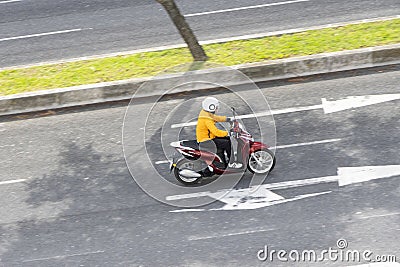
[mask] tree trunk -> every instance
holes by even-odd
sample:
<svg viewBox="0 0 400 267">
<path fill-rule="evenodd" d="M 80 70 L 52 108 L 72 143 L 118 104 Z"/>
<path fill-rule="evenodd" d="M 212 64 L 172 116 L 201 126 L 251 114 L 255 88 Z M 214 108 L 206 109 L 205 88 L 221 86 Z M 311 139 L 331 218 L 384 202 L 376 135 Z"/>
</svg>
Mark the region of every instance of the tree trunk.
<svg viewBox="0 0 400 267">
<path fill-rule="evenodd" d="M 173 22 L 187 45 L 195 61 L 206 61 L 208 58 L 203 49 L 199 43 L 196 37 L 189 26 L 184 17 L 180 12 L 174 0 L 155 0 L 162 5 L 167 12 Z"/>
</svg>

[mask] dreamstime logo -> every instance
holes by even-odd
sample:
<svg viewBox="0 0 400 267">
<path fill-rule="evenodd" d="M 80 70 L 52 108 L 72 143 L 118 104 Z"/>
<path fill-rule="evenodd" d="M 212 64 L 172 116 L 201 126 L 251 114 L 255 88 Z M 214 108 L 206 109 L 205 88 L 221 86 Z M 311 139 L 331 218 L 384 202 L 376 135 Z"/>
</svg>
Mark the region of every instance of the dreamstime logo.
<svg viewBox="0 0 400 267">
<path fill-rule="evenodd" d="M 339 249 L 344 249 L 348 247 L 348 245 L 347 240 L 343 239 L 338 239 L 338 240 L 336 244 Z"/>
<path fill-rule="evenodd" d="M 261 261 L 276 261 L 276 260 L 284 262 L 321 262 L 325 261 L 340 262 L 369 262 L 367 263 L 376 262 L 396 262 L 396 256 L 392 255 L 374 255 L 373 251 L 367 250 L 360 251 L 358 250 L 352 250 L 348 249 L 348 240 L 340 238 L 336 243 L 337 249 L 330 247 L 321 251 L 311 250 L 291 250 L 291 251 L 271 249 L 267 246 L 257 252 L 257 258 Z"/>
<path fill-rule="evenodd" d="M 164 162 L 171 161 L 176 154 L 175 150 L 170 144 L 179 140 L 196 139 L 195 132 L 196 121 L 201 108 L 201 101 L 208 96 L 217 97 L 220 101 L 220 108 L 218 114 L 231 116 L 230 107 L 235 107 L 238 114 L 244 115 L 246 128 L 250 130 L 256 140 L 274 147 L 276 142 L 276 134 L 274 121 L 268 104 L 262 92 L 254 82 L 238 70 L 222 66 L 211 66 L 207 64 L 202 66 L 190 64 L 181 65 L 165 71 L 156 77 L 142 84 L 131 99 L 125 114 L 123 128 L 123 146 L 126 163 L 133 178 L 145 193 L 159 201 L 172 205 L 182 207 L 196 207 L 208 204 L 216 200 L 208 198 L 190 198 L 177 200 L 169 200 L 168 196 L 179 194 L 193 194 L 202 191 L 213 191 L 221 189 L 233 188 L 243 176 L 243 172 L 227 177 L 223 175 L 206 183 L 195 186 L 184 186 L 178 183 L 169 172 L 168 164 L 156 164 L 156 162 Z M 250 185 L 255 188 L 265 180 L 266 176 L 246 174 L 246 178 L 251 179 Z M 195 91 L 191 94 L 184 94 L 188 91 Z M 159 91 L 163 92 L 161 97 Z"/>
</svg>

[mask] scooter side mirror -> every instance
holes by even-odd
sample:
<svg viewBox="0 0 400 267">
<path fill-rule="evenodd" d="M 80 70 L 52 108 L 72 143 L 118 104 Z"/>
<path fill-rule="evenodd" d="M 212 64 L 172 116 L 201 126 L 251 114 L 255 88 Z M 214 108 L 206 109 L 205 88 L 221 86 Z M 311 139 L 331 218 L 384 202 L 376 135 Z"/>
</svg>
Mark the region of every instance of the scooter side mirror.
<svg viewBox="0 0 400 267">
<path fill-rule="evenodd" d="M 231 107 L 232 115 L 233 113 L 233 118 L 235 119 L 236 112 L 234 107 Z"/>
</svg>

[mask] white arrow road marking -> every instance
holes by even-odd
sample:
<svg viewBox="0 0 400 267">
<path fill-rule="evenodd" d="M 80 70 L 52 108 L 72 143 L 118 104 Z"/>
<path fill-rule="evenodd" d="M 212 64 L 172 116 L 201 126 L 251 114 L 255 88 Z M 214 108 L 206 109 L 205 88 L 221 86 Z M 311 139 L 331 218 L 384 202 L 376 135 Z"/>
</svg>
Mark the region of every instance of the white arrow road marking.
<svg viewBox="0 0 400 267">
<path fill-rule="evenodd" d="M 316 184 L 327 183 L 337 182 L 338 180 L 338 176 L 327 176 L 323 177 L 313 178 L 298 180 L 282 182 L 275 183 L 262 185 L 271 190 L 276 190 L 287 189 L 291 188 L 307 186 Z"/>
<path fill-rule="evenodd" d="M 212 210 L 244 210 L 255 209 L 281 204 L 298 200 L 316 196 L 327 194 L 333 191 L 326 191 L 324 192 L 315 193 L 309 194 L 299 195 L 290 199 L 286 199 L 279 195 L 276 195 L 280 198 L 272 199 L 264 198 L 260 196 L 254 199 L 252 194 L 251 197 L 247 196 L 241 198 L 237 197 L 237 202 L 232 205 L 234 203 L 229 203 L 221 208 L 219 209 L 209 209 Z M 217 200 L 227 203 L 226 202 L 226 197 Z M 264 189 L 270 193 L 268 194 L 276 194 L 268 190 Z"/>
<path fill-rule="evenodd" d="M 297 196 L 291 199 L 286 199 L 270 190 L 278 190 L 324 183 L 338 182 L 338 186 L 343 186 L 372 180 L 392 177 L 400 175 L 400 165 L 389 165 L 385 166 L 374 166 L 352 167 L 338 167 L 337 175 L 282 182 L 262 185 L 238 190 L 224 189 L 213 193 L 208 191 L 206 192 L 199 192 L 190 194 L 176 195 L 166 197 L 168 201 L 200 197 L 210 197 L 227 204 L 223 208 L 214 210 L 254 209 L 297 200 L 309 197 L 330 193 L 331 191 L 322 192 L 311 194 Z"/>
<path fill-rule="evenodd" d="M 385 94 L 383 95 L 378 95 L 356 96 L 350 96 L 345 98 L 345 99 L 333 101 L 328 101 L 324 98 L 322 98 L 322 103 L 323 109 L 325 114 L 332 113 L 349 109 L 366 106 L 395 100 L 400 99 L 400 94 Z"/>
<path fill-rule="evenodd" d="M 265 116 L 272 115 L 276 115 L 290 113 L 306 111 L 320 109 L 322 108 L 322 105 L 313 105 L 309 106 L 299 107 L 288 108 L 276 110 L 270 110 L 272 111 L 264 115 L 265 114 L 261 113 L 259 114 Z"/>
<path fill-rule="evenodd" d="M 338 181 L 338 176 L 326 176 L 322 177 L 306 179 L 290 181 L 274 183 L 270 184 L 266 184 L 258 186 L 254 186 L 246 189 L 248 191 L 241 191 L 247 193 L 252 194 L 253 191 L 258 190 L 262 188 L 269 190 L 279 190 L 292 188 L 306 186 L 323 183 L 330 183 Z M 223 189 L 213 193 L 209 192 L 209 191 L 186 194 L 169 196 L 165 199 L 169 201 L 186 199 L 190 198 L 205 197 L 211 197 L 221 200 L 215 197 L 219 196 L 220 197 L 226 195 L 231 191 L 236 191 L 234 190 L 227 189 Z"/>
<path fill-rule="evenodd" d="M 302 2 L 307 2 L 310 0 L 292 0 L 294 1 L 289 1 L 273 3 L 250 6 L 235 8 L 220 10 L 211 11 L 205 12 L 196 13 L 184 15 L 185 17 L 189 17 L 205 15 L 221 13 L 237 11 L 251 9 L 266 7 L 282 5 L 295 3 Z"/>
<path fill-rule="evenodd" d="M 324 98 L 321 98 L 322 104 L 309 106 L 297 107 L 275 110 L 273 110 L 252 114 L 240 115 L 236 117 L 239 119 L 244 119 L 267 116 L 283 114 L 306 111 L 312 110 L 323 109 L 324 113 L 327 114 L 360 107 L 376 104 L 387 102 L 400 99 L 400 94 L 385 94 L 383 95 L 377 95 L 355 96 L 349 96 L 344 99 L 333 101 L 329 101 Z M 171 128 L 177 128 L 193 126 L 197 126 L 197 121 L 187 123 L 180 123 L 171 125 Z"/>
<path fill-rule="evenodd" d="M 384 166 L 376 166 L 354 167 L 348 167 L 338 168 L 338 173 L 339 181 L 338 179 L 339 186 L 343 186 L 351 184 L 364 182 L 377 179 L 387 178 L 400 175 L 400 165 L 388 165 Z"/>
<path fill-rule="evenodd" d="M 331 193 L 333 191 L 329 191 L 307 194 L 299 195 L 292 198 L 286 199 L 264 188 L 260 191 L 266 190 L 268 192 L 266 196 L 259 195 L 258 197 L 254 197 L 252 193 L 249 198 L 248 192 L 242 192 L 243 194 L 234 193 L 234 197 L 228 195 L 217 199 L 217 200 L 228 203 L 221 208 L 217 209 L 208 209 L 208 211 L 233 210 L 251 210 L 271 206 L 290 202 L 307 198 L 322 195 Z M 205 211 L 207 209 L 183 209 L 181 210 L 177 210 L 169 211 L 175 213 L 182 212 Z"/>
<path fill-rule="evenodd" d="M 285 199 L 281 196 L 263 187 L 259 187 L 255 192 L 250 192 L 251 188 L 242 189 L 238 190 L 222 191 L 217 191 L 219 192 L 209 194 L 209 196 L 222 202 L 227 204 L 222 208 L 223 210 L 242 209 L 254 209 L 263 207 L 267 205 L 272 202 Z"/>
<path fill-rule="evenodd" d="M 400 175 L 400 165 L 388 165 L 386 166 L 374 166 L 352 167 L 339 167 L 337 171 L 338 175 L 321 177 L 281 182 L 251 187 L 250 193 L 251 192 L 258 189 L 259 186 L 269 190 L 278 190 L 324 183 L 338 182 L 339 186 L 343 186 L 356 183 L 364 182 L 376 179 L 388 178 Z M 168 196 L 166 200 L 179 200 L 199 197 L 224 195 L 231 191 L 230 189 L 224 189 L 212 194 L 210 191 L 178 195 Z M 362 178 L 358 178 L 358 175 L 362 175 Z"/>
</svg>

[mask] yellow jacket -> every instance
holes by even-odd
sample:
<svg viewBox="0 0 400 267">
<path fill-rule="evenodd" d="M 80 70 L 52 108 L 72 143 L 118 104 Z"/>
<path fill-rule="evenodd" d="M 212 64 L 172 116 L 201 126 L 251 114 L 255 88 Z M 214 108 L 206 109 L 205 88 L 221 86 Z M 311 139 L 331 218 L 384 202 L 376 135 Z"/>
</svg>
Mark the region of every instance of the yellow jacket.
<svg viewBox="0 0 400 267">
<path fill-rule="evenodd" d="M 226 121 L 226 116 L 218 116 L 202 109 L 199 115 L 197 124 L 196 131 L 197 142 L 203 142 L 207 140 L 213 139 L 216 137 L 224 137 L 228 135 L 228 132 L 223 130 L 218 129 L 215 125 L 216 122 L 222 122 Z"/>
</svg>

